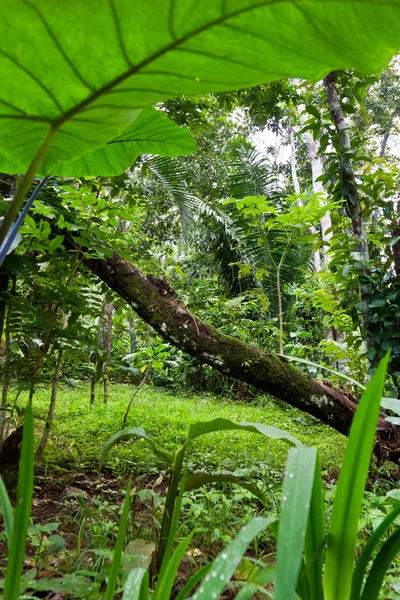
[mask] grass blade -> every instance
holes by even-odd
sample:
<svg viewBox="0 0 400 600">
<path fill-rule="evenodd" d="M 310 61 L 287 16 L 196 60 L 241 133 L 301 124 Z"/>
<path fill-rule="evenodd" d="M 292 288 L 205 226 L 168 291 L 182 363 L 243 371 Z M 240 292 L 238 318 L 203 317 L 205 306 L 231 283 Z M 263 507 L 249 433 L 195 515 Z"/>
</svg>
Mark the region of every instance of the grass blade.
<svg viewBox="0 0 400 600">
<path fill-rule="evenodd" d="M 192 533 L 184 539 L 176 548 L 171 558 L 169 559 L 165 569 L 160 575 L 153 598 L 153 600 L 163 600 L 169 598 L 171 593 L 178 569 L 184 554 L 190 543 L 194 533 Z"/>
<path fill-rule="evenodd" d="M 216 559 L 212 564 L 211 571 L 203 580 L 199 588 L 193 596 L 193 600 L 208 600 L 219 597 L 225 586 L 229 581 L 241 560 L 250 542 L 273 522 L 273 518 L 253 518 L 247 525 L 240 530 L 236 537 Z"/>
<path fill-rule="evenodd" d="M 376 430 L 389 355 L 389 353 L 382 361 L 362 396 L 352 424 L 343 464 L 339 477 L 332 515 L 326 558 L 324 585 L 325 600 L 349 600 L 350 596 L 359 518 Z"/>
<path fill-rule="evenodd" d="M 10 501 L 3 479 L 2 479 L 0 475 L 0 501 L 2 509 L 4 523 L 7 540 L 8 545 L 8 549 L 10 552 L 10 543 L 12 535 L 14 520 L 13 510 Z"/>
<path fill-rule="evenodd" d="M 16 600 L 19 598 L 21 574 L 23 563 L 28 529 L 31 509 L 33 492 L 34 462 L 34 432 L 32 408 L 31 403 L 28 403 L 24 417 L 23 435 L 21 449 L 17 489 L 17 501 L 15 511 L 14 523 L 10 542 L 8 559 L 4 585 L 3 597 L 9 600 Z"/>
<path fill-rule="evenodd" d="M 387 530 L 389 526 L 393 523 L 400 514 L 400 505 L 397 508 L 390 512 L 378 527 L 373 533 L 364 548 L 358 560 L 353 574 L 351 596 L 350 600 L 359 600 L 363 583 L 364 576 L 366 572 L 368 564 L 374 550 L 377 546 L 380 540 Z"/>
<path fill-rule="evenodd" d="M 321 477 L 319 456 L 317 453 L 316 460 L 314 478 L 309 516 L 304 545 L 304 553 L 306 569 L 306 574 L 309 582 L 310 596 L 311 600 L 323 600 L 322 573 L 323 566 L 325 533 L 324 511 L 322 481 Z"/>
<path fill-rule="evenodd" d="M 149 578 L 148 571 L 145 569 L 140 567 L 132 570 L 129 574 L 126 582 L 124 587 L 124 591 L 122 600 L 148 600 L 148 590 Z"/>
<path fill-rule="evenodd" d="M 278 544 L 276 564 L 276 573 L 275 600 L 291 600 L 295 598 L 299 572 L 302 562 L 304 542 L 308 522 L 317 456 L 317 450 L 313 448 L 306 448 L 293 448 L 289 450 L 282 495 L 282 501 L 278 534 Z"/>
<path fill-rule="evenodd" d="M 368 576 L 361 598 L 361 600 L 377 600 L 380 592 L 384 577 L 394 558 L 400 550 L 400 530 L 397 530 L 385 543 L 378 554 L 373 564 Z"/>
<path fill-rule="evenodd" d="M 126 494 L 123 506 L 119 527 L 117 539 L 115 547 L 106 590 L 104 600 L 113 600 L 116 590 L 120 567 L 121 559 L 125 537 L 126 529 L 130 506 L 130 491 L 131 487 L 129 482 L 126 490 Z"/>
</svg>

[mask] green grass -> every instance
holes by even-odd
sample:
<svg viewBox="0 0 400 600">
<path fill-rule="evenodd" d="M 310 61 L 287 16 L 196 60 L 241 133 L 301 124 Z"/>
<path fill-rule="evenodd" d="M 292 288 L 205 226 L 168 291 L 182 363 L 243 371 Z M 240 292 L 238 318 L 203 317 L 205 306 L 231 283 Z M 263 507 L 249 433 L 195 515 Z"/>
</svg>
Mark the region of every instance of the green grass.
<svg viewBox="0 0 400 600">
<path fill-rule="evenodd" d="M 165 450 L 172 450 L 185 439 L 190 424 L 222 417 L 238 421 L 260 422 L 282 428 L 300 439 L 305 445 L 318 447 L 321 454 L 322 468 L 329 471 L 338 468 L 342 460 L 346 438 L 328 427 L 290 407 L 283 409 L 273 401 L 263 397 L 252 403 L 233 401 L 208 395 L 185 395 L 156 388 L 147 387 L 136 397 L 126 426 L 142 426 Z M 89 407 L 89 388 L 83 384 L 76 388 L 62 387 L 59 392 L 54 426 L 44 460 L 50 470 L 62 467 L 87 470 L 96 468 L 103 443 L 114 433 L 120 429 L 125 409 L 133 388 L 125 385 L 110 385 L 110 397 L 107 405 L 98 399 L 94 407 Z M 222 432 L 204 436 L 194 442 L 190 461 L 195 468 L 217 467 L 232 470 L 249 467 L 256 468 L 258 464 L 267 465 L 268 469 L 283 472 L 288 447 L 280 442 L 265 440 L 260 436 L 239 432 Z M 121 443 L 111 452 L 106 464 L 119 474 L 130 472 L 138 475 L 159 472 L 163 465 L 152 454 L 148 446 L 143 440 L 131 440 Z M 33 406 L 38 433 L 45 417 L 50 394 L 49 389 L 39 389 L 35 396 Z"/>
</svg>

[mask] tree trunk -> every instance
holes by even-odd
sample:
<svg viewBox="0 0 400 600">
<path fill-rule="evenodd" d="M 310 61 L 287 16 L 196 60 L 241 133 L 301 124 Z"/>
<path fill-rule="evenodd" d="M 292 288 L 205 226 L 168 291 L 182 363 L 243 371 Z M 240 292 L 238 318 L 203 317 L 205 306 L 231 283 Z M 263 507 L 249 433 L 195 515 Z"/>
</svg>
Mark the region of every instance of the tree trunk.
<svg viewBox="0 0 400 600">
<path fill-rule="evenodd" d="M 321 204 L 323 205 L 327 196 L 323 182 L 318 179 L 324 174 L 322 158 L 320 154 L 320 144 L 319 140 L 314 138 L 309 129 L 302 134 L 307 147 L 312 173 L 312 180 L 313 192 L 321 194 Z M 328 211 L 322 218 L 320 223 L 321 229 L 321 233 L 323 240 L 329 244 L 332 236 L 332 232 L 331 229 L 332 225 L 330 212 Z M 300 104 L 297 108 L 300 123 L 303 128 L 307 119 L 306 114 L 306 108 L 304 104 Z M 324 256 L 326 265 L 329 261 L 329 256 L 325 251 Z M 297 87 L 300 83 L 298 79 L 294 79 L 293 82 Z"/>
<path fill-rule="evenodd" d="M 11 322 L 11 318 L 13 298 L 15 294 L 16 286 L 16 276 L 12 274 L 12 286 L 8 301 L 6 322 L 5 329 L 5 350 L 4 369 L 2 385 L 2 390 L 0 412 L 0 445 L 3 441 L 4 438 L 7 401 L 10 377 L 11 355 L 11 336 L 10 332 Z"/>
<path fill-rule="evenodd" d="M 348 435 L 357 404 L 357 399 L 341 390 L 327 384 L 315 381 L 296 369 L 285 359 L 264 352 L 235 338 L 223 334 L 195 317 L 178 301 L 171 294 L 164 282 L 152 276 L 146 276 L 114 251 L 112 258 L 101 259 L 87 258 L 83 260 L 87 267 L 124 299 L 142 319 L 154 328 L 164 339 L 202 362 L 210 365 L 222 373 L 243 381 L 264 391 L 314 416 L 343 434 Z M 399 429 L 390 424 L 381 416 L 379 420 L 376 442 L 376 454 L 381 458 L 397 462 L 400 457 Z"/>
<path fill-rule="evenodd" d="M 369 292 L 367 283 L 370 270 L 370 258 L 364 221 L 358 189 L 356 183 L 352 160 L 349 156 L 351 145 L 349 132 L 335 84 L 336 77 L 335 73 L 331 73 L 323 79 L 327 96 L 330 113 L 338 135 L 340 150 L 340 172 L 342 184 L 342 195 L 347 204 L 352 225 L 353 234 L 357 242 L 357 250 L 361 254 L 363 265 L 360 269 L 359 275 L 359 289 L 361 312 L 362 331 L 367 351 L 372 345 L 371 337 L 368 333 L 368 310 Z"/>
<path fill-rule="evenodd" d="M 108 302 L 105 299 L 103 306 L 102 314 L 99 320 L 99 345 L 104 353 L 104 359 L 102 372 L 104 396 L 104 403 L 108 403 L 108 392 L 109 368 L 111 360 L 112 340 L 113 310 L 114 312 L 114 301 Z"/>
<path fill-rule="evenodd" d="M 130 343 L 130 353 L 133 353 L 132 354 L 136 351 L 137 347 L 137 337 L 136 332 L 135 319 L 133 315 L 131 315 L 128 320 L 130 329 L 129 331 Z"/>
<path fill-rule="evenodd" d="M 7 293 L 9 282 L 10 275 L 8 271 L 2 269 L 0 272 L 0 344 L 1 342 L 3 333 L 5 316 L 6 309 L 7 303 Z"/>
<path fill-rule="evenodd" d="M 292 179 L 295 192 L 298 196 L 301 192 L 301 190 L 297 174 L 296 161 L 296 157 L 295 138 L 293 129 L 291 126 L 290 130 L 291 152 L 291 167 Z M 313 253 L 314 270 L 318 272 L 322 270 L 321 260 L 321 256 L 319 250 L 315 250 Z M 313 225 L 310 229 L 311 234 L 318 234 L 316 229 Z"/>
</svg>

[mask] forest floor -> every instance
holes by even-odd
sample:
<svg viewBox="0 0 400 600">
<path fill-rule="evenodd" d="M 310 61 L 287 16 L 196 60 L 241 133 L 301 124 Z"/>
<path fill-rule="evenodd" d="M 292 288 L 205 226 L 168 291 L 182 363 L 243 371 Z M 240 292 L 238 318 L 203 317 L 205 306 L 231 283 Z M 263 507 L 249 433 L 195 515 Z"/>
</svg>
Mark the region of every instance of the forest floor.
<svg viewBox="0 0 400 600">
<path fill-rule="evenodd" d="M 104 576 L 115 544 L 125 487 L 129 478 L 132 482 L 134 501 L 127 550 L 124 560 L 127 567 L 146 563 L 151 555 L 161 518 L 168 478 L 166 465 L 153 454 L 147 441 L 137 438 L 122 441 L 109 452 L 103 470 L 99 472 L 99 458 L 104 442 L 120 429 L 128 401 L 134 390 L 126 385 L 111 385 L 108 404 L 99 399 L 90 407 L 88 386 L 83 384 L 76 388 L 60 388 L 54 426 L 43 461 L 36 474 L 28 557 L 25 562 L 27 590 L 36 590 L 35 597 L 57 600 L 67 597 L 65 589 L 75 590 L 68 598 L 97 598 L 96 594 L 104 585 Z M 195 440 L 189 454 L 188 471 L 228 472 L 257 484 L 269 501 L 265 507 L 245 489 L 223 483 L 185 493 L 178 538 L 196 529 L 190 550 L 180 568 L 176 593 L 194 569 L 215 556 L 224 544 L 232 540 L 241 526 L 255 515 L 277 513 L 288 445 L 247 432 L 226 431 L 205 435 Z M 335 485 L 347 439 L 314 419 L 280 403 L 264 397 L 248 402 L 205 395 L 188 395 L 147 387 L 135 398 L 127 423 L 128 427 L 141 426 L 163 450 L 172 451 L 184 443 L 190 424 L 222 417 L 238 422 L 244 421 L 276 426 L 289 432 L 305 444 L 319 448 L 323 475 L 326 485 L 326 504 L 329 513 Z M 382 498 L 394 482 L 387 469 L 382 468 L 371 475 L 369 498 L 364 511 L 364 527 L 371 527 L 371 520 L 382 514 Z M 50 390 L 38 389 L 34 402 L 36 433 L 39 437 L 46 414 Z M 251 555 L 266 562 L 272 561 L 274 543 L 270 533 L 265 533 L 250 549 Z M 246 579 L 247 563 L 235 576 Z M 227 600 L 236 596 L 232 588 L 223 596 Z M 6 550 L 5 539 L 0 551 Z M 26 399 L 20 398 L 21 407 Z"/>
</svg>

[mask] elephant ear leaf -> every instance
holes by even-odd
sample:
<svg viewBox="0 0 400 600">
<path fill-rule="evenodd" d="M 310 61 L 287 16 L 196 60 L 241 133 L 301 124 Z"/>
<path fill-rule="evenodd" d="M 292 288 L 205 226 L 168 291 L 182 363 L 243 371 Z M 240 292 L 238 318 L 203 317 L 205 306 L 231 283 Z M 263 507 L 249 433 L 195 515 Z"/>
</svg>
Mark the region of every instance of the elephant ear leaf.
<svg viewBox="0 0 400 600">
<path fill-rule="evenodd" d="M 188 154 L 195 151 L 197 147 L 187 127 L 180 127 L 168 118 L 166 114 L 153 108 L 146 108 L 133 123 L 128 126 L 120 136 L 109 142 L 103 147 L 86 154 L 79 159 L 60 165 L 55 174 L 74 177 L 89 176 L 112 176 L 120 174 L 132 165 L 138 156 L 142 154 L 153 154 L 167 156 L 178 156 Z"/>
<path fill-rule="evenodd" d="M 140 114 L 142 109 L 163 100 L 183 95 L 197 95 L 248 87 L 287 76 L 317 80 L 331 70 L 353 68 L 364 71 L 375 71 L 382 67 L 399 48 L 398 24 L 400 15 L 400 0 L 363 1 L 305 0 L 274 2 L 267 0 L 216 0 L 162 2 L 158 0 L 74 0 L 56 2 L 52 0 L 3 0 L 0 4 L 0 71 L 2 76 L 0 95 L 0 154 L 9 160 L 8 167 L 33 177 L 42 164 L 42 173 L 56 173 L 63 163 L 74 161 L 118 138 Z"/>
</svg>

